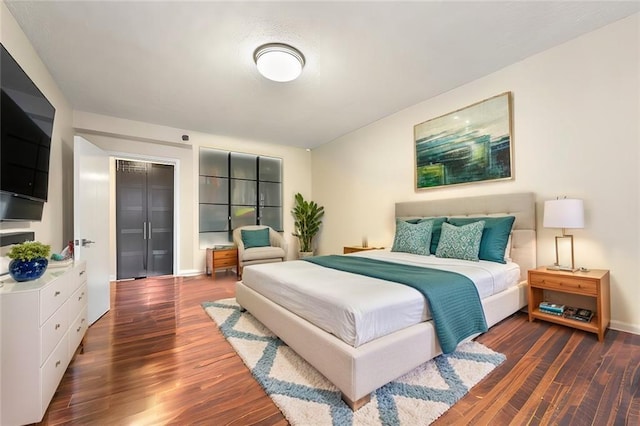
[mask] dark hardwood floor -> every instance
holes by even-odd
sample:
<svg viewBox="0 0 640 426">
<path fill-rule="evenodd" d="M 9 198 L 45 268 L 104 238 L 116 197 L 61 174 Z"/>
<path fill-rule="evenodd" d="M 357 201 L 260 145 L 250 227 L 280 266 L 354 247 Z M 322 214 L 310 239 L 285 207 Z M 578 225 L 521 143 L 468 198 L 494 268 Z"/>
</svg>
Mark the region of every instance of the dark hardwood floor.
<svg viewBox="0 0 640 426">
<path fill-rule="evenodd" d="M 200 302 L 234 297 L 235 274 L 221 272 L 214 279 L 205 276 L 189 278 L 153 278 L 112 284 L 112 310 L 88 329 L 83 352 L 76 354 L 61 383 L 41 424 L 140 425 L 185 424 L 230 425 L 286 425 L 287 421 L 257 383 L 201 307 Z M 507 360 L 438 420 L 436 424 L 466 424 L 640 425 L 640 336 L 609 330 L 602 344 L 594 335 L 538 321 L 529 323 L 525 314 L 517 313 L 494 327 L 477 340 L 507 356 Z"/>
</svg>

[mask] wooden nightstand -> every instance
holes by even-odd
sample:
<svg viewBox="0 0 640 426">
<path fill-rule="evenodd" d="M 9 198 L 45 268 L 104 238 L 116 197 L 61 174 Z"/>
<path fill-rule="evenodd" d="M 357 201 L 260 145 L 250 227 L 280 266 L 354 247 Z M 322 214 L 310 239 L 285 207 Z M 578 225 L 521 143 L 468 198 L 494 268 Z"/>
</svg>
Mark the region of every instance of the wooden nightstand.
<svg viewBox="0 0 640 426">
<path fill-rule="evenodd" d="M 610 282 L 608 270 L 591 270 L 587 272 L 568 272 L 548 270 L 543 266 L 534 270 L 528 270 L 528 303 L 529 321 L 540 319 L 598 334 L 598 340 L 602 341 L 610 320 Z M 584 296 L 595 299 L 595 312 L 591 322 L 583 322 L 541 312 L 538 308 L 540 302 L 544 300 L 543 294 L 545 290 L 560 293 Z M 549 301 L 554 302 L 552 295 Z"/>
<path fill-rule="evenodd" d="M 343 249 L 343 254 L 346 254 L 370 250 L 381 249 L 384 247 L 372 247 L 352 246 L 344 246 Z"/>
<path fill-rule="evenodd" d="M 237 248 L 233 247 L 234 248 L 216 249 L 212 249 L 210 248 L 206 249 L 206 274 L 211 275 L 215 280 L 215 270 L 224 268 L 228 269 L 236 267 L 236 275 L 238 275 L 238 253 Z"/>
</svg>

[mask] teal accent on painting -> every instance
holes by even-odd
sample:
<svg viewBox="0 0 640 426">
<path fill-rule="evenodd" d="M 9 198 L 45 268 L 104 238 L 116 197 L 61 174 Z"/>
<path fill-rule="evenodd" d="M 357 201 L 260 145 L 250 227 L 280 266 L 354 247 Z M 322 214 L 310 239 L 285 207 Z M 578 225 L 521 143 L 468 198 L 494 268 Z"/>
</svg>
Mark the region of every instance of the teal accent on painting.
<svg viewBox="0 0 640 426">
<path fill-rule="evenodd" d="M 245 249 L 257 247 L 263 247 L 270 246 L 269 233 L 269 229 L 264 227 L 263 229 L 253 230 L 241 230 L 241 236 Z"/>
<path fill-rule="evenodd" d="M 486 222 L 484 226 L 478 255 L 479 259 L 505 264 L 506 262 L 504 258 L 505 251 L 515 218 L 514 216 L 506 216 L 504 217 L 487 217 L 465 218 L 449 218 L 448 222 L 456 226 L 466 225 L 473 222 L 482 221 Z"/>
<path fill-rule="evenodd" d="M 398 219 L 396 222 L 396 229 L 393 246 L 391 252 L 403 252 L 421 255 L 430 255 L 430 244 L 432 236 L 432 221 L 424 221 L 414 224 Z"/>
<path fill-rule="evenodd" d="M 327 255 L 304 259 L 309 262 L 330 268 L 399 283 L 412 287 L 421 292 L 429 304 L 439 342 L 444 353 L 449 353 L 454 351 L 458 343 L 471 335 L 488 331 L 483 310 L 477 290 L 473 282 L 464 275 L 453 272 L 395 263 L 355 256 Z"/>
<path fill-rule="evenodd" d="M 436 252 L 436 257 L 447 258 L 452 258 L 464 260 L 477 261 L 479 260 L 478 254 L 484 225 L 484 221 L 478 221 L 470 224 L 458 227 L 445 222 L 443 223 L 441 237 Z"/>
</svg>

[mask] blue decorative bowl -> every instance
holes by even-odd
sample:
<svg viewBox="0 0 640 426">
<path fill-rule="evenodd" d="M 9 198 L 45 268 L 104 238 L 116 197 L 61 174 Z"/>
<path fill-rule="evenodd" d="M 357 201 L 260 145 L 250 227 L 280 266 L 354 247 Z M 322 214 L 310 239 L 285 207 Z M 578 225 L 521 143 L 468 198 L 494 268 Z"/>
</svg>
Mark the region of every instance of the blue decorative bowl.
<svg viewBox="0 0 640 426">
<path fill-rule="evenodd" d="M 35 280 L 41 277 L 44 273 L 48 265 L 48 259 L 42 257 L 27 261 L 17 259 L 13 259 L 9 264 L 9 274 L 15 281 L 20 282 Z"/>
</svg>

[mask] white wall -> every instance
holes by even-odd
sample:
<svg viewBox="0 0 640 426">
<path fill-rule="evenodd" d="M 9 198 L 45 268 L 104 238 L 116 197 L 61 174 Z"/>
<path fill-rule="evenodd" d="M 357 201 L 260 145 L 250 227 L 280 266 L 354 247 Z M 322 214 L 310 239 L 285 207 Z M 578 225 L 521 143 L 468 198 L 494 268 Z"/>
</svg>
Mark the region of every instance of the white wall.
<svg viewBox="0 0 640 426">
<path fill-rule="evenodd" d="M 290 235 L 293 230 L 293 219 L 290 213 L 293 203 L 294 193 L 299 192 L 308 197 L 311 193 L 311 154 L 303 149 L 190 131 L 83 112 L 75 111 L 73 124 L 76 131 L 88 140 L 108 152 L 131 158 L 156 160 L 177 164 L 178 181 L 176 187 L 176 192 L 179 199 L 179 209 L 175 212 L 178 223 L 178 257 L 177 274 L 184 275 L 203 273 L 205 269 L 205 250 L 199 249 L 198 218 L 198 155 L 200 147 L 206 147 L 283 158 L 283 215 L 284 235 L 289 244 L 289 258 L 294 258 L 297 251 L 297 240 Z M 110 266 L 112 278 L 116 276 L 115 247 L 115 214 L 111 214 L 111 247 Z M 184 142 L 181 137 L 184 133 L 189 135 L 189 142 Z"/>
<path fill-rule="evenodd" d="M 71 129 L 72 113 L 69 105 L 31 44 L 24 34 L 4 3 L 0 1 L 0 41 L 3 45 L 52 104 L 56 110 L 51 145 L 48 201 L 45 205 L 41 222 L 24 222 L 14 223 L 0 222 L 0 233 L 26 230 L 34 231 L 36 240 L 52 245 L 52 251 L 59 252 L 63 249 L 63 243 L 73 237 L 72 198 L 72 189 L 70 195 L 68 189 L 73 183 L 73 168 L 68 166 L 72 163 L 73 134 Z M 3 260 L 0 264 L 0 275 L 8 272 L 8 262 Z M 0 353 L 2 353 L 2 338 L 0 334 Z M 7 247 L 0 251 L 4 258 Z M 3 373 L 0 369 L 0 382 Z M 2 412 L 2 407 L 0 402 L 0 412 Z"/>
<path fill-rule="evenodd" d="M 73 168 L 72 149 L 73 145 L 72 112 L 70 106 L 35 50 L 3 2 L 0 2 L 0 41 L 56 109 L 51 143 L 48 200 L 44 207 L 42 222 L 0 222 L 1 232 L 14 232 L 27 229 L 35 232 L 35 239 L 52 246 L 52 252 L 59 252 L 66 246 L 66 242 L 73 238 Z M 6 264 L 4 268 L 0 272 L 6 272 Z"/>
<path fill-rule="evenodd" d="M 325 206 L 326 214 L 319 242 L 319 251 L 324 254 L 341 252 L 343 246 L 359 244 L 366 235 L 370 245 L 391 246 L 394 230 L 394 202 L 436 199 L 509 192 L 532 191 L 536 193 L 538 225 L 538 265 L 546 265 L 554 262 L 554 237 L 559 231 L 542 228 L 542 201 L 565 195 L 584 199 L 586 212 L 586 228 L 574 231 L 576 264 L 583 267 L 611 269 L 612 327 L 640 333 L 640 290 L 637 266 L 640 262 L 640 181 L 638 169 L 640 164 L 640 40 L 640 15 L 635 15 L 532 57 L 488 76 L 413 106 L 329 143 L 312 152 L 312 199 Z M 512 91 L 513 97 L 515 180 L 474 184 L 415 192 L 414 187 L 414 125 L 506 91 Z"/>
</svg>

